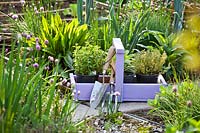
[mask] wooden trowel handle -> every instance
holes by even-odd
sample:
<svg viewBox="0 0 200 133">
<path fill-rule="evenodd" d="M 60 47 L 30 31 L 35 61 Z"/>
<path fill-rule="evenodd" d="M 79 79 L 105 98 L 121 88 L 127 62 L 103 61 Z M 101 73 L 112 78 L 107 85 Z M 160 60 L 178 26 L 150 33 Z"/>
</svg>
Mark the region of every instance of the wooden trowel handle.
<svg viewBox="0 0 200 133">
<path fill-rule="evenodd" d="M 113 46 L 111 46 L 108 51 L 108 54 L 106 58 L 106 62 L 103 67 L 103 74 L 105 74 L 107 69 L 108 69 L 109 66 L 111 61 L 112 61 L 112 58 L 115 54 L 115 47 Z"/>
</svg>

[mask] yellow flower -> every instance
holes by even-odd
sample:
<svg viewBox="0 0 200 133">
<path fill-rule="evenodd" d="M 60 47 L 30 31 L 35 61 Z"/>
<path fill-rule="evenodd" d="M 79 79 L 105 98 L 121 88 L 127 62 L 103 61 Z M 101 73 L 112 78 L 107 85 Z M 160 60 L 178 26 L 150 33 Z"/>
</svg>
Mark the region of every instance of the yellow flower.
<svg viewBox="0 0 200 133">
<path fill-rule="evenodd" d="M 193 16 L 192 16 L 190 20 L 187 22 L 189 29 L 196 31 L 200 31 L 200 24 L 199 26 L 200 19 L 199 15 L 195 15 Z"/>
<path fill-rule="evenodd" d="M 198 48 L 199 42 L 199 37 L 195 34 L 197 33 L 195 33 L 190 30 L 185 30 L 187 31 L 183 31 L 179 36 L 178 39 L 178 43 L 182 45 L 182 46 L 185 50 L 189 50 Z"/>
<path fill-rule="evenodd" d="M 196 16 L 191 17 L 191 18 L 187 23 L 187 29 L 181 32 L 177 39 L 177 44 L 181 46 L 182 48 L 188 52 L 188 54 L 185 58 L 186 62 L 185 63 L 188 68 L 193 69 L 200 69 L 200 26 L 199 24 L 200 20 L 200 16 L 194 15 Z"/>
<path fill-rule="evenodd" d="M 191 50 L 190 55 L 186 56 L 186 60 L 187 60 L 186 66 L 191 69 L 198 69 L 200 66 L 200 57 L 199 50 L 197 49 L 192 51 Z"/>
</svg>

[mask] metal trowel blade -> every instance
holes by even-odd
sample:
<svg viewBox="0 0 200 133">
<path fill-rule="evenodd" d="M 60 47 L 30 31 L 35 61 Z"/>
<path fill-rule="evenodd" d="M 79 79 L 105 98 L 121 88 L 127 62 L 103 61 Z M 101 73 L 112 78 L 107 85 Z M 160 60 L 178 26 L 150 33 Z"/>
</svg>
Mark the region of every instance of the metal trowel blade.
<svg viewBox="0 0 200 133">
<path fill-rule="evenodd" d="M 105 93 L 108 86 L 108 84 L 103 84 L 97 81 L 96 80 L 91 94 L 90 101 L 90 107 L 92 108 L 96 108 L 99 104 L 101 100 Z"/>
</svg>

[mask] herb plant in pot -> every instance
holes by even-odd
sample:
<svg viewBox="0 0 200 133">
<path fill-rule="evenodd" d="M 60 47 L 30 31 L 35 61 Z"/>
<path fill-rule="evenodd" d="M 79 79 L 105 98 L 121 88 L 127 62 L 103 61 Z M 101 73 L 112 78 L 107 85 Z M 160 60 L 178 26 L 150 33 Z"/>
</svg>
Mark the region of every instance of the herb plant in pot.
<svg viewBox="0 0 200 133">
<path fill-rule="evenodd" d="M 124 83 L 136 83 L 137 81 L 137 80 L 134 67 L 132 64 L 133 60 L 133 54 L 128 54 L 128 51 L 125 51 L 124 60 Z"/>
<path fill-rule="evenodd" d="M 136 74 L 138 83 L 157 83 L 159 73 L 162 71 L 163 64 L 164 64 L 167 57 L 166 53 L 162 53 L 162 55 L 158 49 L 147 49 L 149 50 L 144 50 L 135 54 L 134 55 L 134 59 L 133 64 Z"/>
<path fill-rule="evenodd" d="M 76 76 L 76 82 L 79 83 L 94 83 L 98 78 L 98 73 L 102 72 L 103 62 L 104 64 L 106 54 L 107 53 L 102 50 L 101 50 L 99 46 L 95 45 L 88 44 L 88 45 L 80 47 L 81 46 L 77 46 L 73 54 L 74 60 L 74 68 Z"/>
</svg>

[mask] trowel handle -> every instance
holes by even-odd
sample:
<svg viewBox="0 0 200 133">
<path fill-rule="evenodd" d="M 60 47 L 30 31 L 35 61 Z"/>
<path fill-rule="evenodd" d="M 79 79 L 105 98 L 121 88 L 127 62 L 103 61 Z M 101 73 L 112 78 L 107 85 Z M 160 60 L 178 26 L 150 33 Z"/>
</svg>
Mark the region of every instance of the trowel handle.
<svg viewBox="0 0 200 133">
<path fill-rule="evenodd" d="M 115 70 L 116 70 L 114 61 L 112 59 L 112 62 L 110 64 L 111 70 L 110 79 L 110 83 L 113 82 L 114 84 L 115 78 Z"/>
<path fill-rule="evenodd" d="M 108 51 L 108 54 L 106 58 L 106 61 L 103 67 L 103 74 L 105 74 L 107 69 L 108 69 L 108 68 L 113 56 L 115 55 L 115 47 L 113 46 L 111 46 Z"/>
</svg>

